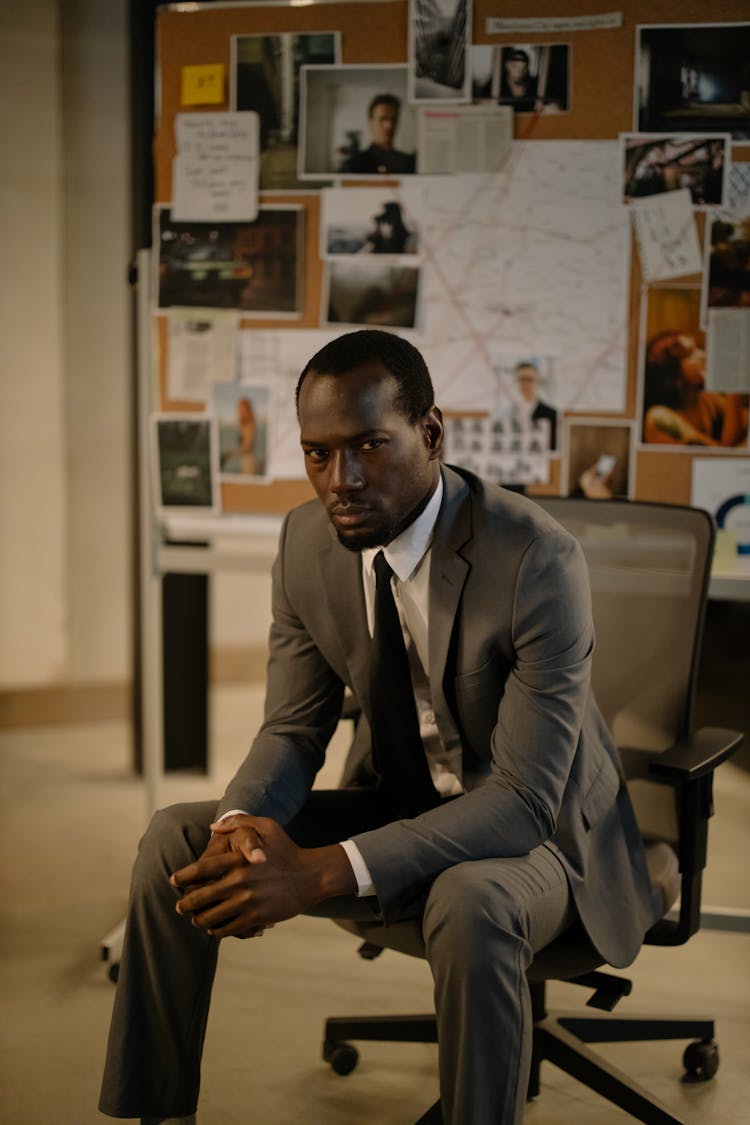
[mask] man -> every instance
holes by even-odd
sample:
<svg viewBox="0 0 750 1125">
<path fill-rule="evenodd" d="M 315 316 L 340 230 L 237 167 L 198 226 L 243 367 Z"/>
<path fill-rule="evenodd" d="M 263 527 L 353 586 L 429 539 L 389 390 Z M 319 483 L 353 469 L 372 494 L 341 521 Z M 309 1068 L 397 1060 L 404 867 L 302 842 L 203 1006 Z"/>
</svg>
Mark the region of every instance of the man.
<svg viewBox="0 0 750 1125">
<path fill-rule="evenodd" d="M 556 409 L 539 398 L 539 370 L 535 363 L 525 360 L 517 364 L 515 371 L 515 382 L 519 397 L 515 413 L 517 420 L 524 428 L 535 422 L 543 419 L 549 421 L 549 450 L 555 450 L 557 446 L 556 439 L 557 415 Z"/>
<path fill-rule="evenodd" d="M 416 169 L 416 158 L 414 153 L 405 153 L 395 148 L 395 138 L 398 127 L 401 103 L 399 97 L 385 93 L 374 96 L 368 107 L 368 120 L 371 136 L 371 145 L 366 149 L 353 152 L 341 163 L 340 172 L 356 174 L 388 174 L 397 175 L 414 173 Z"/>
<path fill-rule="evenodd" d="M 273 610 L 265 719 L 248 755 L 220 802 L 178 806 L 157 814 L 138 852 L 101 1104 L 104 1113 L 156 1122 L 196 1111 L 200 1058 L 219 937 L 248 937 L 305 910 L 383 923 L 414 919 L 434 976 L 439 1030 L 441 1101 L 446 1125 L 511 1125 L 522 1118 L 529 1066 L 531 1021 L 525 971 L 536 952 L 579 918 L 602 958 L 620 966 L 631 961 L 653 916 L 643 856 L 612 743 L 591 695 L 589 677 L 593 640 L 585 562 L 576 542 L 531 501 L 439 464 L 443 427 L 424 360 L 411 344 L 384 331 L 349 332 L 326 346 L 306 365 L 298 385 L 298 410 L 306 471 L 319 498 L 291 512 L 284 524 L 273 575 Z M 345 685 L 363 710 L 349 775 L 351 790 L 309 792 L 339 717 Z M 397 706 L 382 693 L 384 675 L 406 663 L 391 691 L 406 693 Z"/>
<path fill-rule="evenodd" d="M 519 48 L 507 48 L 502 50 L 502 72 L 500 92 L 500 101 L 512 103 L 516 110 L 540 110 L 542 103 L 537 98 L 537 80 L 530 72 L 528 52 Z"/>
</svg>

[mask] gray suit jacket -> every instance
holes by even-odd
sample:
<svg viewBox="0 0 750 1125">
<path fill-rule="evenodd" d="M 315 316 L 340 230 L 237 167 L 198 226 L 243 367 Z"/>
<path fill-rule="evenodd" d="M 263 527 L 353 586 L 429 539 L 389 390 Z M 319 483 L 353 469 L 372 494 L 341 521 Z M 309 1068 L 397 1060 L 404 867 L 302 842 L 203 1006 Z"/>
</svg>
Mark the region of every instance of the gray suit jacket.
<svg viewBox="0 0 750 1125">
<path fill-rule="evenodd" d="M 444 868 L 467 860 L 524 854 L 546 841 L 562 858 L 583 925 L 602 958 L 619 967 L 632 960 L 654 915 L 642 846 L 621 775 L 619 758 L 590 689 L 590 664 L 594 643 L 586 562 L 576 541 L 532 501 L 444 466 L 445 493 L 432 544 L 429 604 L 430 679 L 433 709 L 444 746 L 461 750 L 465 795 L 411 820 L 398 821 L 354 838 L 370 870 L 384 921 L 391 921 Z M 265 719 L 249 753 L 220 803 L 219 813 L 238 807 L 287 823 L 304 803 L 340 714 L 344 685 L 351 689 L 367 721 L 370 711 L 368 680 L 371 644 L 366 621 L 360 557 L 340 546 L 318 500 L 291 511 L 285 522 L 273 574 L 273 610 Z"/>
</svg>

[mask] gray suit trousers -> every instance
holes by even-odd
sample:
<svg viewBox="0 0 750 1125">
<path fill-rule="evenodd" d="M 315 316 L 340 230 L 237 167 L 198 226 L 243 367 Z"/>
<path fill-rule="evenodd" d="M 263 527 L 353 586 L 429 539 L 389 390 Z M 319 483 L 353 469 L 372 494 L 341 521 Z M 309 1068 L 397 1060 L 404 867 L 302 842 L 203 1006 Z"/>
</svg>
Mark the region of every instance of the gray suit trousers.
<svg viewBox="0 0 750 1125">
<path fill-rule="evenodd" d="M 421 932 L 434 980 L 438 1027 L 441 1100 L 445 1125 L 518 1125 L 523 1116 L 531 1054 L 532 1020 L 525 972 L 534 955 L 572 922 L 575 916 L 563 866 L 551 850 L 543 846 L 526 856 L 468 862 L 445 870 L 426 891 L 412 924 Z M 141 843 L 134 868 L 125 939 L 111 1025 L 100 1103 L 100 1111 L 116 1118 L 186 1116 L 197 1111 L 200 1064 L 219 943 L 175 913 L 177 893 L 168 882 L 170 873 L 194 861 L 207 845 L 217 803 L 202 802 L 174 806 L 156 813 Z M 343 791 L 313 794 L 302 816 L 287 828 L 294 839 L 307 846 L 343 839 L 363 828 L 363 813 L 374 828 L 384 811 L 367 791 Z M 372 899 L 340 898 L 329 903 L 328 916 L 373 922 Z M 344 815 L 331 817 L 331 797 Z M 388 944 L 388 927 L 382 927 L 383 944 Z M 315 833 L 316 822 L 326 829 Z"/>
</svg>

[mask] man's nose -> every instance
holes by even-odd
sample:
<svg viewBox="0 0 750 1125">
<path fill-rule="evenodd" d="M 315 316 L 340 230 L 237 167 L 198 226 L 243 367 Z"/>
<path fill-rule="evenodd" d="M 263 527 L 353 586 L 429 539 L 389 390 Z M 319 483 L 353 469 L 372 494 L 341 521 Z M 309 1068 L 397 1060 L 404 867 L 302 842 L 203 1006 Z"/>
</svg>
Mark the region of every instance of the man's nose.
<svg viewBox="0 0 750 1125">
<path fill-rule="evenodd" d="M 346 450 L 332 454 L 329 484 L 330 491 L 338 495 L 343 495 L 361 489 L 364 483 L 361 467 L 358 457 L 351 451 Z"/>
</svg>

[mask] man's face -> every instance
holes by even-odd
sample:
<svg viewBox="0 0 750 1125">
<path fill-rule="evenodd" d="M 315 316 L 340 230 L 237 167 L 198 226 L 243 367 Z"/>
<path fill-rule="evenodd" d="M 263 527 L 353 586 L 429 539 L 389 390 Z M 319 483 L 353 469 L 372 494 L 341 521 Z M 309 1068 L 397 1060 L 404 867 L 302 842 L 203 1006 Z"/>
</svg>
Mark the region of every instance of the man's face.
<svg viewBox="0 0 750 1125">
<path fill-rule="evenodd" d="M 506 64 L 508 79 L 511 82 L 519 82 L 523 81 L 528 77 L 529 71 L 528 63 L 522 59 L 509 59 Z"/>
<path fill-rule="evenodd" d="M 379 103 L 374 106 L 369 119 L 372 140 L 373 144 L 379 147 L 389 149 L 393 147 L 398 124 L 399 111 L 397 107 L 384 103 Z"/>
<path fill-rule="evenodd" d="M 516 376 L 516 385 L 521 395 L 526 401 L 530 402 L 535 400 L 537 395 L 537 374 L 536 369 L 530 366 L 522 366 L 517 369 Z"/>
<path fill-rule="evenodd" d="M 440 411 L 433 406 L 414 424 L 393 404 L 398 387 L 395 379 L 378 361 L 369 361 L 353 371 L 336 376 L 309 372 L 302 385 L 298 403 L 302 443 L 307 474 L 343 545 L 353 551 L 387 544 L 409 525 L 423 509 L 437 484 L 443 429 Z"/>
</svg>

